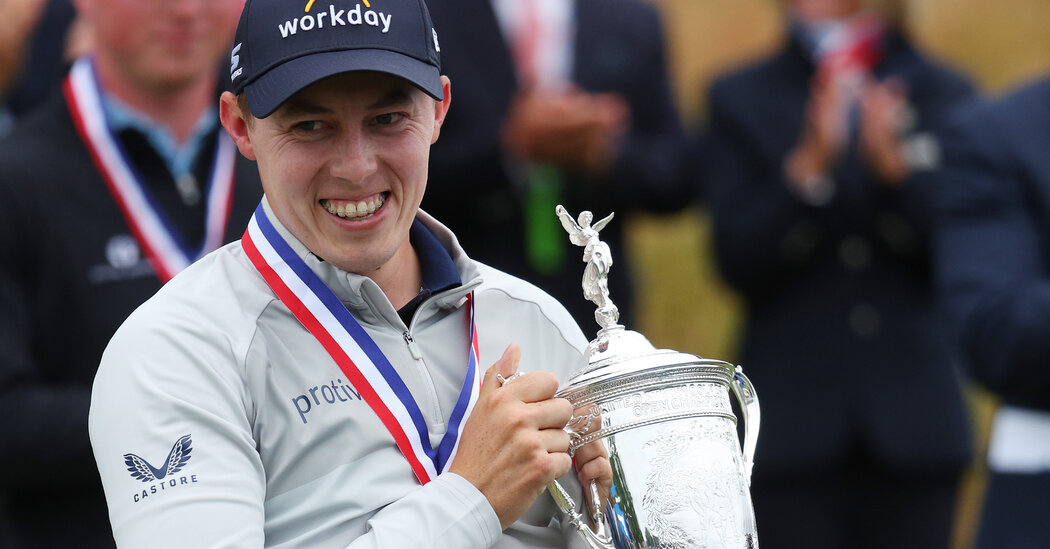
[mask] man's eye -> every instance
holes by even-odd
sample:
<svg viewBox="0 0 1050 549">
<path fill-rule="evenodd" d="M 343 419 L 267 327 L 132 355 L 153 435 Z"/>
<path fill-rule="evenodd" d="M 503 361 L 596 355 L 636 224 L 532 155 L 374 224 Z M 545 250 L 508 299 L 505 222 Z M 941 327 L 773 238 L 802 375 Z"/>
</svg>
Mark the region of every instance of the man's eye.
<svg viewBox="0 0 1050 549">
<path fill-rule="evenodd" d="M 375 123 L 382 125 L 387 125 L 394 124 L 402 118 L 402 114 L 394 112 L 392 113 L 387 113 L 380 115 L 375 118 Z"/>
<path fill-rule="evenodd" d="M 321 121 L 304 121 L 296 124 L 295 128 L 302 131 L 312 132 L 321 129 L 322 125 Z"/>
</svg>

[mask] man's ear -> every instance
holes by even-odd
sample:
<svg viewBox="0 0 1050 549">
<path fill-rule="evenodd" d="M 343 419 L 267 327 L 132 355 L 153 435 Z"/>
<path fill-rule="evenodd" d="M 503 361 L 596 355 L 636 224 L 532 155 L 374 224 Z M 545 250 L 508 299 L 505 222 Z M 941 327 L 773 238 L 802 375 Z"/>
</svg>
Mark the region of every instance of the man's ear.
<svg viewBox="0 0 1050 549">
<path fill-rule="evenodd" d="M 256 158 L 248 131 L 248 124 L 246 117 L 252 115 L 242 112 L 237 98 L 232 92 L 226 91 L 221 95 L 219 109 L 220 120 L 224 128 L 236 144 L 242 155 L 255 162 Z"/>
<path fill-rule="evenodd" d="M 443 85 L 443 99 L 436 102 L 435 123 L 431 144 L 434 144 L 438 139 L 440 133 L 440 129 L 447 115 L 451 100 L 451 94 L 450 79 L 446 76 L 441 76 L 441 80 Z"/>
</svg>

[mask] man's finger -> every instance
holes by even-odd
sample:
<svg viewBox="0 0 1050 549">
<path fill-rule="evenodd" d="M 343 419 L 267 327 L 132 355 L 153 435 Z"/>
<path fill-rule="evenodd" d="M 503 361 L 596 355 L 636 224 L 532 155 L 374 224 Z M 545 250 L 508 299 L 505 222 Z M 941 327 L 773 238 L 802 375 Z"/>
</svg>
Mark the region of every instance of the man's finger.
<svg viewBox="0 0 1050 549">
<path fill-rule="evenodd" d="M 506 349 L 501 358 L 497 361 L 498 371 L 505 379 L 517 373 L 521 357 L 521 348 L 515 343 L 511 343 Z"/>
<path fill-rule="evenodd" d="M 608 458 L 608 452 L 603 442 L 599 441 L 594 441 L 578 448 L 574 454 L 577 467 L 581 467 L 586 463 L 596 458 L 603 457 Z"/>
<path fill-rule="evenodd" d="M 541 443 L 547 449 L 548 453 L 567 453 L 571 443 L 570 437 L 563 430 L 556 428 L 551 429 L 544 429 L 539 431 Z"/>
<path fill-rule="evenodd" d="M 512 393 L 516 399 L 526 403 L 538 403 L 552 399 L 558 388 L 558 381 L 556 376 L 549 372 L 538 371 L 534 372 L 523 373 L 513 380 L 506 383 L 501 389 Z"/>
<path fill-rule="evenodd" d="M 511 343 L 505 350 L 503 354 L 485 373 L 482 385 L 482 391 L 494 390 L 500 387 L 500 383 L 496 376 L 497 373 L 505 378 L 508 377 L 517 371 L 521 356 L 521 352 L 520 347 L 515 343 Z"/>
<path fill-rule="evenodd" d="M 581 464 L 577 458 L 576 465 L 578 468 L 578 477 L 584 485 L 591 480 L 595 480 L 604 485 L 611 483 L 612 477 L 612 472 L 611 465 L 608 459 L 604 457 L 597 457 Z"/>
<path fill-rule="evenodd" d="M 537 427 L 541 429 L 553 429 L 562 430 L 568 422 L 572 415 L 572 407 L 568 400 L 563 398 L 549 398 L 541 401 L 533 402 L 530 407 L 535 419 Z"/>
</svg>

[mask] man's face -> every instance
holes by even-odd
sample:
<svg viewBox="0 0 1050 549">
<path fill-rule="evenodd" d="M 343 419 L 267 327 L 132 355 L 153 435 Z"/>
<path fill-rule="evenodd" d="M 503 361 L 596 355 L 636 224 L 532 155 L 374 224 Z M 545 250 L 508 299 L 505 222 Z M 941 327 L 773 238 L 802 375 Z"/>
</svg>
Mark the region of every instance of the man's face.
<svg viewBox="0 0 1050 549">
<path fill-rule="evenodd" d="M 94 29 L 94 47 L 124 74 L 125 78 L 141 86 L 165 88 L 177 87 L 197 82 L 202 76 L 217 74 L 218 62 L 226 57 L 245 0 L 77 0 L 77 8 Z"/>
<path fill-rule="evenodd" d="M 375 73 L 349 73 L 328 78 L 300 91 L 269 116 L 244 125 L 235 97 L 224 93 L 221 111 L 223 122 L 244 155 L 257 161 L 267 200 L 280 221 L 316 255 L 346 271 L 369 276 L 388 264 L 396 254 L 412 253 L 407 237 L 426 188 L 430 146 L 436 141 L 451 97 L 448 79 L 443 77 L 445 101 L 439 103 L 402 79 Z"/>
</svg>

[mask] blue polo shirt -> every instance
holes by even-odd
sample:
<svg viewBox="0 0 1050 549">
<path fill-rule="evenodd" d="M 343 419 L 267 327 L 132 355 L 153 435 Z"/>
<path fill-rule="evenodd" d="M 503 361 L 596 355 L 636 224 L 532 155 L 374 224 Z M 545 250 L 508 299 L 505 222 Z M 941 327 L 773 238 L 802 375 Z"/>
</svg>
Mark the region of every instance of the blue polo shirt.
<svg viewBox="0 0 1050 549">
<path fill-rule="evenodd" d="M 205 110 L 195 124 L 189 136 L 183 143 L 179 144 L 169 128 L 108 94 L 104 94 L 103 106 L 107 123 L 113 132 L 117 133 L 125 129 L 133 129 L 144 135 L 165 164 L 176 181 L 182 177 L 193 172 L 195 161 L 205 140 L 218 122 L 217 109 L 212 107 Z"/>
</svg>

